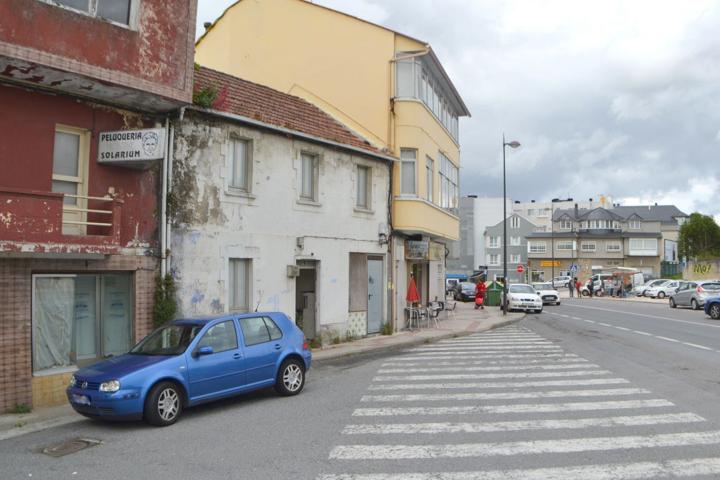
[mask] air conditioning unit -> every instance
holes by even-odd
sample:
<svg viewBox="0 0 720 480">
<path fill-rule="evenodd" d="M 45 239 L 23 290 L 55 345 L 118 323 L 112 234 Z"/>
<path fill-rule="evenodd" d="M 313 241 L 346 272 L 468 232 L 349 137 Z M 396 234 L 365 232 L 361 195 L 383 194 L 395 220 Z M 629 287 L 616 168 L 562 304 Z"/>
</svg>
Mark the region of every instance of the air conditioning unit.
<svg viewBox="0 0 720 480">
<path fill-rule="evenodd" d="M 287 265 L 287 276 L 291 278 L 295 278 L 300 276 L 300 270 L 299 266 L 295 265 Z"/>
</svg>

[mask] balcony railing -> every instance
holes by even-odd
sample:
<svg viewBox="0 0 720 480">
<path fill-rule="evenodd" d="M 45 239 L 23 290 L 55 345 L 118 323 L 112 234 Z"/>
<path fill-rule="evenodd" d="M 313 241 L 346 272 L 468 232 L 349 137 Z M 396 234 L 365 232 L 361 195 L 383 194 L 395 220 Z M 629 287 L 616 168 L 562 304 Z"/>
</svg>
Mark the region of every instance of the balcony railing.
<svg viewBox="0 0 720 480">
<path fill-rule="evenodd" d="M 66 246 L 73 245 L 79 246 L 85 252 L 112 253 L 120 248 L 122 201 L 108 196 L 104 197 L 83 196 L 31 190 L 12 189 L 2 187 L 0 191 L 0 250 L 13 251 L 25 251 L 31 247 L 36 251 L 42 251 L 46 248 L 55 249 L 61 252 L 78 250 Z M 65 198 L 72 198 L 75 204 L 65 204 Z"/>
</svg>

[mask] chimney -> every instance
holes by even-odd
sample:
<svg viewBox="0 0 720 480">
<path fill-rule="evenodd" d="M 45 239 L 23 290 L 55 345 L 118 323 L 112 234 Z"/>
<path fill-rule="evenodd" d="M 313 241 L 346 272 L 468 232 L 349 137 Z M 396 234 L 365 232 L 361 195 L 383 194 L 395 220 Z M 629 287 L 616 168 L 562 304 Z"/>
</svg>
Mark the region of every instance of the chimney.
<svg viewBox="0 0 720 480">
<path fill-rule="evenodd" d="M 577 220 L 579 216 L 579 212 L 578 205 L 579 204 L 575 203 L 574 208 L 574 215 L 576 220 Z"/>
</svg>

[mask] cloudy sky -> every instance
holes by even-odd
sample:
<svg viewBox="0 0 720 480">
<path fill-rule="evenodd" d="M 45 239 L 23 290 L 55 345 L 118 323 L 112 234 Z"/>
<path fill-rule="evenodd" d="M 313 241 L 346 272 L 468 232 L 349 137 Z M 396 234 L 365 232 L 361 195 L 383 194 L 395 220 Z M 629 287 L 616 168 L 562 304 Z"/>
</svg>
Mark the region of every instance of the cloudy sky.
<svg viewBox="0 0 720 480">
<path fill-rule="evenodd" d="M 522 148 L 508 151 L 508 195 L 515 200 L 548 200 L 555 197 L 587 198 L 605 194 L 624 204 L 672 203 L 689 213 L 697 210 L 720 219 L 720 11 L 720 0 L 472 0 L 321 0 L 316 2 L 366 19 L 431 43 L 473 115 L 461 120 L 462 194 L 501 195 L 502 133 L 522 143 Z M 233 0 L 199 0 L 198 33 L 204 21 L 213 21 Z"/>
</svg>

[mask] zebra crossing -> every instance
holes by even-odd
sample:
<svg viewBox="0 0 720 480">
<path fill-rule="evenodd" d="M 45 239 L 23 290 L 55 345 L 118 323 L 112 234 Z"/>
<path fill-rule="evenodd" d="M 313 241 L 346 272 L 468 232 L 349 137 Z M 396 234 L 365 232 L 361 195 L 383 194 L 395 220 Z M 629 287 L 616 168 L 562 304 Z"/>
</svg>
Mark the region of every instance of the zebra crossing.
<svg viewBox="0 0 720 480">
<path fill-rule="evenodd" d="M 382 363 L 341 432 L 341 443 L 330 448 L 327 469 L 316 480 L 467 480 L 474 479 L 611 480 L 672 478 L 720 478 L 720 429 L 699 415 L 684 410 L 668 400 L 562 348 L 525 327 L 511 326 L 493 331 L 412 348 Z"/>
</svg>

